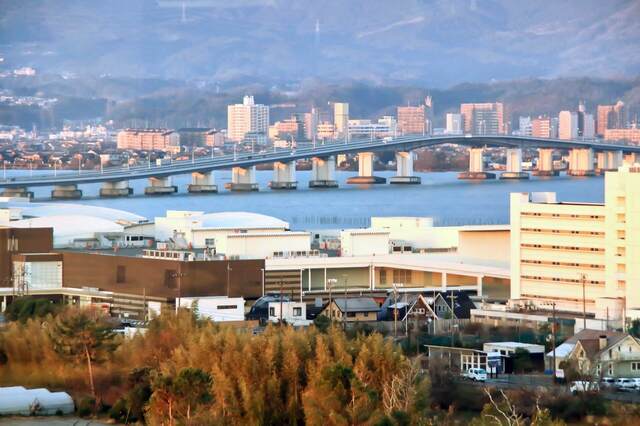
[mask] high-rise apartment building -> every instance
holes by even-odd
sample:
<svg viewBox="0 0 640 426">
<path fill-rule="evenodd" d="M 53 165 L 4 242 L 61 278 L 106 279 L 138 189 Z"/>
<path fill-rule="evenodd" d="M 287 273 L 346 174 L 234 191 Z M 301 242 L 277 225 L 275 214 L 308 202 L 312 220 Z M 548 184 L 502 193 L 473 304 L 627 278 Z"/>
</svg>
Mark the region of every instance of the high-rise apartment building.
<svg viewBox="0 0 640 426">
<path fill-rule="evenodd" d="M 557 310 L 580 313 L 585 306 L 587 313 L 597 319 L 620 320 L 624 311 L 627 317 L 640 318 L 640 251 L 640 169 L 625 165 L 616 172 L 607 172 L 605 179 L 605 204 L 557 202 L 555 193 L 511 194 L 511 300 L 527 300 L 539 306 L 555 304 Z"/>
<path fill-rule="evenodd" d="M 398 131 L 402 134 L 408 135 L 413 134 L 425 135 L 428 133 L 427 124 L 426 105 L 422 105 L 420 106 L 402 106 L 397 108 L 397 115 Z"/>
<path fill-rule="evenodd" d="M 348 137 L 349 110 L 349 104 L 345 103 L 335 102 L 334 105 L 334 121 L 336 137 L 340 138 L 343 137 Z"/>
<path fill-rule="evenodd" d="M 521 116 L 519 118 L 519 127 L 518 134 L 521 136 L 532 136 L 532 121 L 530 117 L 528 116 L 525 117 Z"/>
<path fill-rule="evenodd" d="M 570 140 L 578 138 L 578 115 L 576 112 L 568 111 L 560 111 L 558 118 L 559 124 L 558 135 L 559 139 Z"/>
<path fill-rule="evenodd" d="M 304 133 L 305 139 L 312 140 L 316 138 L 317 126 L 319 122 L 319 114 L 316 108 L 312 108 L 309 113 L 304 113 L 303 117 Z"/>
<path fill-rule="evenodd" d="M 538 118 L 531 120 L 531 136 L 541 138 L 548 138 L 552 137 L 551 129 L 552 127 L 551 119 L 548 117 L 539 116 Z"/>
<path fill-rule="evenodd" d="M 460 107 L 460 113 L 462 117 L 463 127 L 464 132 L 481 135 L 486 134 L 505 134 L 506 130 L 504 120 L 504 107 L 502 103 L 463 103 Z"/>
<path fill-rule="evenodd" d="M 124 129 L 117 133 L 117 149 L 126 149 L 150 151 L 156 150 L 175 153 L 180 152 L 180 137 L 178 133 L 168 129 Z"/>
<path fill-rule="evenodd" d="M 618 101 L 615 105 L 598 105 L 597 110 L 597 134 L 604 137 L 606 129 L 621 129 L 627 127 L 626 112 L 625 106 L 622 101 Z"/>
<path fill-rule="evenodd" d="M 604 134 L 604 139 L 614 141 L 625 141 L 640 145 L 640 128 L 629 128 L 625 129 L 605 129 Z"/>
<path fill-rule="evenodd" d="M 250 132 L 268 134 L 269 120 L 269 107 L 261 104 L 255 104 L 253 96 L 244 96 L 242 104 L 228 105 L 228 122 L 227 135 L 228 139 L 238 142 L 244 138 L 246 133 Z"/>
<path fill-rule="evenodd" d="M 453 135 L 459 135 L 463 133 L 462 116 L 461 114 L 453 113 L 447 113 L 446 116 L 445 130 L 446 134 Z"/>
</svg>

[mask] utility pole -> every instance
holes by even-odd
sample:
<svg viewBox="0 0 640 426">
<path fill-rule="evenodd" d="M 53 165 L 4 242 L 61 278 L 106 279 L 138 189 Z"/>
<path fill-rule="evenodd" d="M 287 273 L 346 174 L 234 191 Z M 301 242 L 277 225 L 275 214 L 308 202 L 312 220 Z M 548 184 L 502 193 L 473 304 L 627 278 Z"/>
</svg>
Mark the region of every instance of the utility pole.
<svg viewBox="0 0 640 426">
<path fill-rule="evenodd" d="M 553 320 L 552 327 L 552 340 L 553 352 L 552 356 L 553 364 L 553 380 L 554 384 L 557 383 L 556 368 L 556 303 L 551 301 L 552 307 L 552 316 Z"/>
<path fill-rule="evenodd" d="M 347 275 L 345 274 L 343 275 L 344 283 L 344 298 L 345 310 L 344 325 L 344 329 L 345 333 L 347 331 L 348 313 L 348 309 L 347 288 Z"/>
<path fill-rule="evenodd" d="M 454 307 L 455 309 L 455 299 L 457 298 L 454 294 L 452 290 L 449 296 L 451 300 L 451 318 L 452 322 L 450 324 L 450 331 L 451 347 L 455 346 L 454 345 L 453 319 L 455 318 Z"/>
<path fill-rule="evenodd" d="M 582 273 L 581 272 L 580 276 L 582 287 L 582 291 L 583 311 L 583 329 L 587 329 L 586 320 L 586 294 L 585 290 L 586 284 L 586 274 Z"/>
<path fill-rule="evenodd" d="M 282 326 L 283 312 L 283 285 L 284 283 L 282 279 L 280 281 L 280 293 L 279 297 L 280 301 L 279 322 L 279 325 Z"/>
<path fill-rule="evenodd" d="M 337 279 L 333 278 L 331 278 L 327 280 L 327 284 L 329 292 L 329 318 L 332 323 L 333 319 L 333 310 L 332 301 L 333 303 L 332 296 L 332 291 L 333 285 L 337 284 Z"/>
<path fill-rule="evenodd" d="M 398 339 L 397 338 L 397 286 L 394 282 L 393 286 L 394 298 L 394 340 Z"/>
<path fill-rule="evenodd" d="M 229 262 L 228 261 L 226 269 L 227 273 L 226 292 L 226 296 L 229 297 L 230 297 L 230 272 L 232 269 Z"/>
</svg>

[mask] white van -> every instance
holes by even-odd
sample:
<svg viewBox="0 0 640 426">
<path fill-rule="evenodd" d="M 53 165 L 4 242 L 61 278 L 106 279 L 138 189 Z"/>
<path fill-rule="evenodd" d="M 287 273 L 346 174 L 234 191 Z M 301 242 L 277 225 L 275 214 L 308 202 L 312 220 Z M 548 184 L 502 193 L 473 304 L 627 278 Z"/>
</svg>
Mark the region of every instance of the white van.
<svg viewBox="0 0 640 426">
<path fill-rule="evenodd" d="M 482 382 L 486 381 L 487 377 L 487 373 L 485 369 L 479 368 L 471 368 L 462 374 L 463 377 L 474 381 L 482 381 Z"/>
<path fill-rule="evenodd" d="M 617 390 L 622 391 L 630 391 L 634 390 L 636 385 L 634 380 L 630 378 L 618 378 L 615 383 L 615 386 Z"/>
<path fill-rule="evenodd" d="M 570 384 L 570 389 L 569 387 L 571 393 L 575 394 L 583 392 L 599 392 L 600 388 L 598 382 L 580 381 L 575 381 Z"/>
</svg>

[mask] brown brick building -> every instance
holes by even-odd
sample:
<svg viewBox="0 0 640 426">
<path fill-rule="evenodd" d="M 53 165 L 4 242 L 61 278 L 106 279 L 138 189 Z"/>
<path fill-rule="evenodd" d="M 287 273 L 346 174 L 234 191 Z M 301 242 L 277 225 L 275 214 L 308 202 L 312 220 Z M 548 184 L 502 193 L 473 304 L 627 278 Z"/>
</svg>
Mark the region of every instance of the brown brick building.
<svg viewBox="0 0 640 426">
<path fill-rule="evenodd" d="M 186 297 L 226 296 L 228 283 L 230 297 L 242 296 L 247 299 L 258 299 L 262 294 L 262 272 L 264 268 L 264 260 L 236 260 L 186 261 L 100 254 L 84 252 L 63 252 L 63 286 L 79 288 L 86 287 L 94 287 L 105 291 L 161 297 L 171 299 L 179 296 Z"/>
<path fill-rule="evenodd" d="M 12 287 L 12 255 L 16 254 L 35 253 L 47 253 L 51 251 L 53 246 L 53 228 L 22 228 L 0 227 L 0 287 Z"/>
</svg>

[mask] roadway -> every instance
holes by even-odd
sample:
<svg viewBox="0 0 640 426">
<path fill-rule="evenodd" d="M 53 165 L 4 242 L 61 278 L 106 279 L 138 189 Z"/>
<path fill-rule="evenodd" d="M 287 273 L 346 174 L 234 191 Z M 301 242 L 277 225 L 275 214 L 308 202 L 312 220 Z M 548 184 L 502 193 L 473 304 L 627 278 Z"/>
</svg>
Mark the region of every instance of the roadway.
<svg viewBox="0 0 640 426">
<path fill-rule="evenodd" d="M 303 149 L 276 149 L 272 151 L 259 153 L 246 153 L 193 159 L 159 164 L 150 163 L 133 167 L 126 166 L 105 168 L 98 170 L 72 172 L 67 170 L 52 173 L 0 179 L 0 188 L 16 188 L 38 186 L 73 185 L 100 182 L 110 182 L 142 179 L 154 177 L 158 178 L 197 172 L 206 172 L 237 167 L 249 167 L 261 164 L 277 162 L 287 162 L 315 157 L 327 157 L 340 154 L 370 151 L 409 151 L 420 148 L 444 144 L 452 144 L 483 147 L 552 148 L 558 149 L 587 148 L 608 151 L 622 151 L 626 153 L 640 153 L 640 147 L 620 144 L 610 144 L 594 141 L 563 140 L 505 135 L 479 136 L 460 135 L 427 137 L 423 136 L 407 136 L 390 139 L 377 139 L 352 141 L 348 143 L 341 142 L 325 144 Z"/>
</svg>

